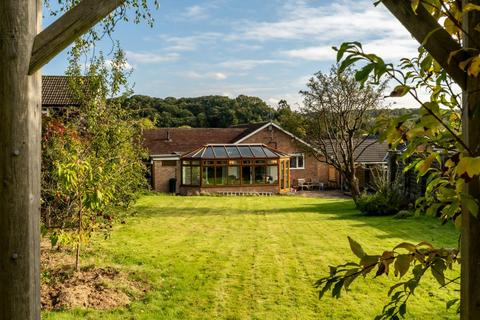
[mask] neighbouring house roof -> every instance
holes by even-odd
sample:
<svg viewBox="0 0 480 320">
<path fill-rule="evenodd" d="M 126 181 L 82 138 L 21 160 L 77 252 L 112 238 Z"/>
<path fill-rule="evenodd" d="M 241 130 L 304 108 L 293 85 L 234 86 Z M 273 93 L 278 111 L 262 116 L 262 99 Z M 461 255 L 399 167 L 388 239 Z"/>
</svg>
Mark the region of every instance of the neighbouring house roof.
<svg viewBox="0 0 480 320">
<path fill-rule="evenodd" d="M 388 143 L 383 142 L 379 142 L 377 138 L 372 137 L 364 140 L 357 148 L 354 155 L 355 157 L 355 162 L 368 164 L 369 163 L 382 163 L 386 162 L 386 158 L 389 150 Z M 332 148 L 329 142 L 327 142 L 327 152 L 333 154 Z"/>
<path fill-rule="evenodd" d="M 57 76 L 47 75 L 42 77 L 42 107 L 58 107 L 75 106 L 79 105 L 78 101 L 74 98 L 69 85 L 68 76 Z"/>
<path fill-rule="evenodd" d="M 143 135 L 144 141 L 144 145 L 149 151 L 151 156 L 160 155 L 176 154 L 180 155 L 198 148 L 204 145 L 211 144 L 229 144 L 234 142 L 238 136 L 244 132 L 245 128 L 159 128 L 157 129 L 152 129 L 144 130 Z"/>
<path fill-rule="evenodd" d="M 389 149 L 388 143 L 384 142 L 379 142 L 378 139 L 366 139 L 359 147 L 360 151 L 364 149 L 365 146 L 368 146 L 362 154 L 357 158 L 356 162 L 363 163 L 379 163 L 386 162 L 386 159 Z"/>
<path fill-rule="evenodd" d="M 283 157 L 287 157 L 290 155 L 262 144 L 208 144 L 184 155 L 182 158 L 195 159 L 277 159 Z"/>
</svg>

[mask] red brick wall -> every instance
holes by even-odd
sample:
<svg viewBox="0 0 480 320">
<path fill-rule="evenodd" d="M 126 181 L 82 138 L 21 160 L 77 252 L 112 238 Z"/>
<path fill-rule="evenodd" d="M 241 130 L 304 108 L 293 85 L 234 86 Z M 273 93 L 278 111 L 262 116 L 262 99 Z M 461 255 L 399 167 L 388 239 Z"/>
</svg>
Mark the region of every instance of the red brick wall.
<svg viewBox="0 0 480 320">
<path fill-rule="evenodd" d="M 326 186 L 328 182 L 328 165 L 319 161 L 314 157 L 305 152 L 304 145 L 294 140 L 291 136 L 272 126 L 270 131 L 268 127 L 243 141 L 241 143 L 262 143 L 281 151 L 289 154 L 298 153 L 304 153 L 305 155 L 304 162 L 305 160 L 304 169 L 291 169 L 291 184 L 292 186 L 296 185 L 296 180 L 300 178 L 307 179 L 305 180 L 311 179 L 315 181 L 323 182 Z"/>
<path fill-rule="evenodd" d="M 176 161 L 178 166 L 162 166 L 162 160 L 154 160 L 152 166 L 152 182 L 153 191 L 160 192 L 169 192 L 169 181 L 172 177 L 177 179 L 177 193 L 180 185 L 180 174 L 179 161 Z"/>
<path fill-rule="evenodd" d="M 244 192 L 248 193 L 253 192 L 270 192 L 275 194 L 279 192 L 279 188 L 277 184 L 272 186 L 236 186 L 214 187 L 203 187 L 205 188 L 190 186 L 180 186 L 180 195 L 198 195 L 204 193 L 209 193 L 213 194 L 219 192 Z"/>
</svg>

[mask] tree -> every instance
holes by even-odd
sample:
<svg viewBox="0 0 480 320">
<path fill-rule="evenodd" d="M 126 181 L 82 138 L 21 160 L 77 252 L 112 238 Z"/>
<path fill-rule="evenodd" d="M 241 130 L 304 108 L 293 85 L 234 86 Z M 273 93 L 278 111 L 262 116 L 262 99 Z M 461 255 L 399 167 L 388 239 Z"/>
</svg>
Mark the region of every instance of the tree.
<svg viewBox="0 0 480 320">
<path fill-rule="evenodd" d="M 280 125 L 283 128 L 289 132 L 300 138 L 304 139 L 306 134 L 305 125 L 305 120 L 303 116 L 298 111 L 292 110 L 290 106 L 286 100 L 280 100 L 277 106 L 275 117 L 275 119 Z"/>
<path fill-rule="evenodd" d="M 382 100 L 383 85 L 369 85 L 362 87 L 355 79 L 351 70 L 340 72 L 333 66 L 328 75 L 318 71 L 307 83 L 308 90 L 300 92 L 304 98 L 304 106 L 302 111 L 308 122 L 308 142 L 320 151 L 316 156 L 320 161 L 324 161 L 338 170 L 348 186 L 354 200 L 360 195 L 359 183 L 356 174 L 356 161 L 370 145 L 376 141 L 368 142 L 371 125 L 369 121 L 368 113 L 379 108 Z"/>
<path fill-rule="evenodd" d="M 108 68 L 102 56 L 91 62 L 87 76 L 81 76 L 78 51 L 74 48 L 70 63 L 69 73 L 72 90 L 80 104 L 78 108 L 63 119 L 56 116 L 45 119 L 42 141 L 42 222 L 48 231 L 53 244 L 76 247 L 75 271 L 79 270 L 81 246 L 88 242 L 94 232 L 102 231 L 107 237 L 119 214 L 118 208 L 127 209 L 135 199 L 138 191 L 146 185 L 144 160 L 147 156 L 140 143 L 142 123 L 134 118 L 132 112 L 120 106 L 129 93 L 126 89 L 121 97 L 111 98 L 118 95 L 127 81 L 124 71 L 125 62 L 123 52 L 118 48 Z"/>
<path fill-rule="evenodd" d="M 40 276 L 39 265 L 40 253 L 39 218 L 40 196 L 41 78 L 40 68 L 70 44 L 120 5 L 122 9 L 106 19 L 113 22 L 112 26 L 125 15 L 125 9 L 129 7 L 143 8 L 148 2 L 137 0 L 107 0 L 57 1 L 67 4 L 69 10 L 41 32 L 42 3 L 36 0 L 0 0 L 0 28 L 2 35 L 0 50 L 0 88 L 0 118 L 2 122 L 0 129 L 0 241 L 4 246 L 0 253 L 0 294 L 2 298 L 0 305 L 0 319 L 40 319 Z M 144 13 L 141 9 L 136 17 L 140 20 Z"/>
<path fill-rule="evenodd" d="M 393 77 L 399 84 L 391 94 L 397 96 L 409 93 L 414 96 L 418 84 L 431 89 L 430 101 L 421 101 L 420 119 L 412 123 L 409 118 L 397 120 L 393 130 L 389 130 L 391 139 L 407 140 L 417 136 L 425 140 L 427 157 L 415 164 L 420 174 L 433 168 L 432 164 L 437 163 L 440 167 L 429 181 L 427 188 L 435 201 L 427 204 L 431 212 L 438 213 L 443 219 L 452 219 L 462 228 L 460 258 L 458 249 L 448 249 L 436 248 L 430 244 L 422 243 L 415 245 L 407 243 L 400 244 L 392 250 L 376 256 L 366 255 L 357 242 L 350 240 L 351 249 L 360 258 L 359 273 L 364 274 L 377 266 L 377 275 L 388 273 L 388 266 L 393 263 L 400 276 L 405 275 L 411 264 L 418 263 L 412 270 L 412 278 L 391 288 L 390 293 L 395 292 L 380 319 L 389 317 L 395 319 L 405 314 L 406 303 L 426 270 L 431 269 L 432 273 L 442 286 L 453 283 L 459 279 L 446 280 L 443 271 L 456 262 L 461 263 L 461 292 L 460 307 L 462 319 L 478 319 L 480 315 L 480 249 L 480 222 L 478 218 L 478 206 L 480 198 L 480 138 L 478 109 L 480 98 L 480 47 L 479 43 L 480 3 L 476 1 L 444 1 L 440 0 L 408 1 L 379 0 L 393 13 L 421 44 L 425 50 L 418 61 L 406 60 L 398 70 L 375 55 L 364 53 L 359 43 L 344 43 L 338 50 L 338 60 L 343 59 L 342 66 L 346 67 L 362 59 L 367 64 L 356 74 L 359 81 L 366 82 L 371 74 L 374 82 L 385 76 Z M 348 286 L 357 274 L 354 264 L 345 264 L 338 269 L 333 268 L 330 276 L 320 280 L 318 284 L 327 290 L 332 287 L 337 296 L 346 282 Z M 462 104 L 455 102 L 457 94 L 452 94 L 447 73 L 462 90 Z M 445 144 L 454 146 L 453 150 L 444 149 L 445 159 L 434 156 L 437 152 L 430 147 Z M 399 254 L 398 249 L 406 250 L 407 254 Z M 459 111 L 463 118 L 459 126 Z M 442 28 L 437 21 L 443 21 Z M 418 69 L 404 71 L 412 67 Z M 458 110 L 447 110 L 452 107 Z M 450 93 L 450 101 L 446 98 Z M 426 122 L 428 126 L 422 127 Z"/>
</svg>

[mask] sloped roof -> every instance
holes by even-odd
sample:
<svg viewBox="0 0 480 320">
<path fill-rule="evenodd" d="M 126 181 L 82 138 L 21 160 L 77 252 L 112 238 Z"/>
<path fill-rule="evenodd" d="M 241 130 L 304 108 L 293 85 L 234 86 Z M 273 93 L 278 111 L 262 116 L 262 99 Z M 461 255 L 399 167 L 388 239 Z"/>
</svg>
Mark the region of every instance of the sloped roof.
<svg viewBox="0 0 480 320">
<path fill-rule="evenodd" d="M 377 138 L 368 138 L 363 141 L 355 151 L 355 162 L 360 163 L 374 163 L 387 162 L 385 160 L 389 150 L 388 143 L 383 142 L 383 143 L 379 142 Z M 333 153 L 333 149 L 327 141 L 327 152 Z"/>
<path fill-rule="evenodd" d="M 68 78 L 67 76 L 54 76 L 48 75 L 46 76 L 42 76 L 42 106 L 46 107 L 59 106 L 73 106 L 78 105 L 78 101 L 74 99 L 70 89 Z"/>
<path fill-rule="evenodd" d="M 245 128 L 160 128 L 156 129 L 152 129 L 144 130 L 143 135 L 144 141 L 144 145 L 149 151 L 151 155 L 179 154 L 180 155 L 208 144 L 230 144 L 237 140 L 236 138 L 245 131 Z"/>
<path fill-rule="evenodd" d="M 288 157 L 288 154 L 277 150 L 263 144 L 255 143 L 257 144 L 209 144 L 195 150 L 184 155 L 182 158 L 197 159 L 268 159 L 277 159 L 283 157 Z"/>
<path fill-rule="evenodd" d="M 270 123 L 271 122 L 258 122 L 260 123 L 245 124 L 233 125 L 229 127 L 232 128 L 239 128 L 244 129 L 244 132 L 238 136 L 236 140 L 240 140 L 245 137 L 249 135 L 258 130 L 264 126 Z"/>
</svg>

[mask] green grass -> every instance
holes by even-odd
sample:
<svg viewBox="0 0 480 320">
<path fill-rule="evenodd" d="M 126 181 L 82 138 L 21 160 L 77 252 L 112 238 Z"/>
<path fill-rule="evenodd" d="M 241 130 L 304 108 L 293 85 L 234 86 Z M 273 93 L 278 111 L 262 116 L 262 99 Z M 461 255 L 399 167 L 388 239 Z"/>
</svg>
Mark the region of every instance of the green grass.
<svg viewBox="0 0 480 320">
<path fill-rule="evenodd" d="M 107 312 L 89 310 L 43 313 L 44 319 L 297 319 L 371 319 L 381 311 L 383 305 L 388 301 L 387 290 L 393 282 L 391 278 L 361 279 L 351 286 L 351 291 L 343 294 L 341 299 L 333 299 L 329 296 L 319 302 L 313 282 L 326 275 L 329 265 L 357 259 L 349 250 L 347 234 L 359 241 L 368 253 L 378 253 L 402 241 L 418 242 L 424 240 L 439 246 L 455 246 L 458 235 L 451 225 L 441 226 L 437 220 L 426 217 L 417 217 L 399 221 L 390 217 L 364 217 L 357 212 L 350 200 L 287 197 L 197 197 L 144 196 L 137 205 L 138 214 L 123 225 L 116 227 L 109 241 L 96 241 L 85 259 L 92 259 L 99 265 L 113 265 L 147 279 L 153 286 L 143 301 L 136 301 L 128 308 Z M 455 312 L 445 310 L 445 303 L 457 294 L 450 289 L 438 289 L 438 285 L 429 274 L 409 304 L 407 319 L 457 319 Z"/>
</svg>

